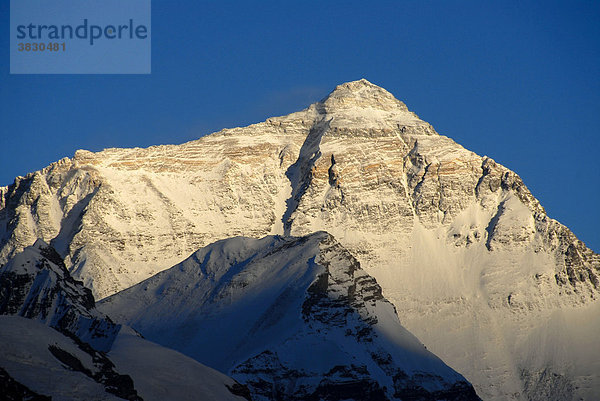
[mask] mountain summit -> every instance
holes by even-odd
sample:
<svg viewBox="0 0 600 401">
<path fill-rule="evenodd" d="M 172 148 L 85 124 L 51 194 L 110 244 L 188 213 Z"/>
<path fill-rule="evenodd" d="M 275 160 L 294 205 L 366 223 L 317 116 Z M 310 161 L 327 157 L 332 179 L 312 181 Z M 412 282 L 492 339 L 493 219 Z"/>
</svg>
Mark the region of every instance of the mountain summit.
<svg viewBox="0 0 600 401">
<path fill-rule="evenodd" d="M 433 352 L 468 379 L 482 398 L 492 400 L 529 400 L 544 397 L 559 400 L 600 398 L 600 350 L 596 343 L 599 322 L 600 256 L 585 246 L 569 229 L 551 218 L 516 173 L 487 157 L 477 155 L 439 133 L 386 91 L 364 80 L 339 85 L 327 98 L 300 111 L 246 127 L 227 129 L 184 144 L 127 149 L 107 149 L 101 152 L 78 151 L 73 159 L 64 159 L 16 181 L 0 191 L 0 264 L 41 237 L 59 252 L 73 276 L 89 286 L 100 299 L 130 287 L 178 263 L 209 243 L 236 236 L 259 238 L 269 235 L 304 236 L 321 230 L 330 233 L 382 287 L 383 296 L 394 304 L 401 322 Z"/>
<path fill-rule="evenodd" d="M 325 98 L 320 102 L 326 109 L 333 110 L 356 108 L 371 108 L 381 110 L 391 111 L 398 110 L 406 112 L 409 110 L 404 103 L 394 97 L 391 93 L 380 87 L 371 83 L 365 79 L 349 82 L 339 85 Z"/>
<path fill-rule="evenodd" d="M 307 114 L 318 121 L 320 119 L 328 121 L 328 126 L 334 132 L 340 133 L 349 128 L 360 129 L 381 130 L 380 134 L 389 134 L 391 130 L 420 126 L 428 128 L 430 134 L 435 132 L 428 124 L 419 119 L 417 115 L 409 111 L 405 104 L 383 88 L 373 84 L 365 79 L 349 82 L 339 85 L 324 99 L 312 105 L 303 113 L 295 113 L 289 116 L 295 118 Z"/>
</svg>

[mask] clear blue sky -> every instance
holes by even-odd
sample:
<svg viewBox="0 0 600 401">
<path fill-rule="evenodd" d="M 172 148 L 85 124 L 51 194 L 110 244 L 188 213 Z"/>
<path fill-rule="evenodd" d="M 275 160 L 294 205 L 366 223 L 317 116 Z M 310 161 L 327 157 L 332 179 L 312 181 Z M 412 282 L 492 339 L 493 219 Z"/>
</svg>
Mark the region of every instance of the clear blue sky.
<svg viewBox="0 0 600 401">
<path fill-rule="evenodd" d="M 600 89 L 600 2 L 596 1 L 485 1 L 375 2 L 355 1 L 252 2 L 152 1 L 152 75 L 9 75 L 8 41 L 9 1 L 0 2 L 2 30 L 0 68 L 0 185 L 9 185 L 15 177 L 43 167 L 81 148 L 97 151 L 107 147 L 129 147 L 168 143 L 181 143 L 225 127 L 241 126 L 297 110 L 323 97 L 339 83 L 363 77 L 391 91 L 423 119 L 470 150 L 490 156 L 519 174 L 550 215 L 568 226 L 593 249 L 600 252 L 600 170 L 599 165 Z"/>
</svg>

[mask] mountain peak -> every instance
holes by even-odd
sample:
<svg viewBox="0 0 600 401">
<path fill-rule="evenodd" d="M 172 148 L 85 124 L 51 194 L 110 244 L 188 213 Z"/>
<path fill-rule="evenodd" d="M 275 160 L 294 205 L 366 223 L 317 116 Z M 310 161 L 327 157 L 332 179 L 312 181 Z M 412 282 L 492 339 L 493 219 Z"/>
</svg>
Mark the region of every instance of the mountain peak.
<svg viewBox="0 0 600 401">
<path fill-rule="evenodd" d="M 410 127 L 413 132 L 417 134 L 432 135 L 436 134 L 432 127 L 408 109 L 406 105 L 389 92 L 365 79 L 360 80 L 347 82 L 339 85 L 327 96 L 319 102 L 312 104 L 307 110 L 311 117 L 316 117 L 316 121 L 326 121 L 328 130 L 332 132 L 340 132 L 354 129 L 376 131 L 386 136 L 393 131 Z M 294 113 L 282 119 L 306 119 L 306 115 L 299 113 Z"/>
<path fill-rule="evenodd" d="M 363 78 L 359 80 L 347 82 L 339 85 L 324 99 L 321 102 L 327 110 L 334 109 L 365 108 L 371 108 L 389 111 L 396 110 L 409 111 L 404 103 L 397 99 L 388 91 L 374 84 Z"/>
</svg>

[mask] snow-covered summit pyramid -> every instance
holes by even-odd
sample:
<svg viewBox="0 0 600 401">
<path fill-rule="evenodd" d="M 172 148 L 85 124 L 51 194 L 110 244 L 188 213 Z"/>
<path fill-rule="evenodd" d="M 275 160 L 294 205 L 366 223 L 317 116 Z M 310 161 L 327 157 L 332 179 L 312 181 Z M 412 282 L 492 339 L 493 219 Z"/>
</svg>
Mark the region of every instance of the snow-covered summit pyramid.
<svg viewBox="0 0 600 401">
<path fill-rule="evenodd" d="M 568 228 L 550 218 L 516 173 L 487 157 L 477 155 L 436 132 L 384 90 L 363 80 L 340 85 L 329 97 L 301 111 L 246 127 L 227 129 L 184 144 L 128 149 L 109 149 L 95 153 L 79 150 L 73 159 L 63 159 L 0 190 L 0 264 L 40 237 L 55 246 L 72 273 L 102 298 L 129 287 L 177 263 L 208 243 L 239 235 L 258 238 L 271 234 L 300 236 L 322 230 L 331 233 L 381 285 L 384 296 L 394 304 L 404 325 L 439 356 L 469 379 L 484 399 L 528 399 L 543 390 L 557 395 L 556 399 L 600 397 L 599 349 L 591 339 L 598 312 L 600 256 L 585 246 Z M 585 324 L 562 324 L 581 317 Z"/>
<path fill-rule="evenodd" d="M 328 110 L 356 108 L 370 108 L 391 111 L 399 111 L 408 112 L 408 109 L 404 103 L 396 98 L 389 92 L 383 88 L 373 84 L 365 79 L 349 82 L 339 85 L 327 96 L 319 102 Z"/>
<path fill-rule="evenodd" d="M 323 100 L 311 106 L 326 119 L 331 120 L 331 128 L 348 128 L 379 129 L 381 133 L 404 126 L 418 126 L 431 128 L 428 124 L 418 118 L 414 113 L 410 112 L 404 103 L 396 98 L 386 90 L 365 80 L 366 79 L 345 83 L 338 86 Z"/>
<path fill-rule="evenodd" d="M 269 121 L 287 126 L 287 123 L 297 123 L 299 118 L 303 123 L 317 124 L 322 121 L 328 121 L 328 130 L 327 135 L 354 136 L 351 130 L 368 131 L 372 136 L 393 135 L 399 129 L 419 130 L 423 133 L 434 135 L 435 131 L 429 124 L 419 119 L 417 115 L 409 110 L 403 102 L 395 98 L 391 93 L 380 87 L 364 79 L 339 85 L 326 97 L 320 101 L 311 105 L 305 110 L 283 117 L 270 119 Z"/>
</svg>

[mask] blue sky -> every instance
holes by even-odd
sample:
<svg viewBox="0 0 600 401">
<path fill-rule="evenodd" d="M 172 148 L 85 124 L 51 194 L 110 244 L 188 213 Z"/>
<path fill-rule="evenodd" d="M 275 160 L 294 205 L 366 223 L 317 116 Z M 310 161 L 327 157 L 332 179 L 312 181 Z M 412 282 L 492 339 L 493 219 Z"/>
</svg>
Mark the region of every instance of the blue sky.
<svg viewBox="0 0 600 401">
<path fill-rule="evenodd" d="M 600 252 L 600 207 L 600 170 L 598 164 L 600 113 L 600 1 L 508 1 L 504 2 L 458 1 L 377 1 L 229 2 L 174 1 L 156 0 L 152 2 L 152 75 L 9 75 L 9 1 L 0 3 L 0 19 L 5 35 L 0 35 L 0 130 L 0 185 L 11 184 L 15 176 L 37 170 L 81 148 L 96 151 L 109 147 L 127 147 L 184 142 L 226 127 L 242 126 L 297 110 L 325 96 L 339 83 L 364 78 L 389 90 L 440 132 L 479 154 L 488 156 L 517 172 L 552 217 L 567 225 L 593 249 Z"/>
</svg>

